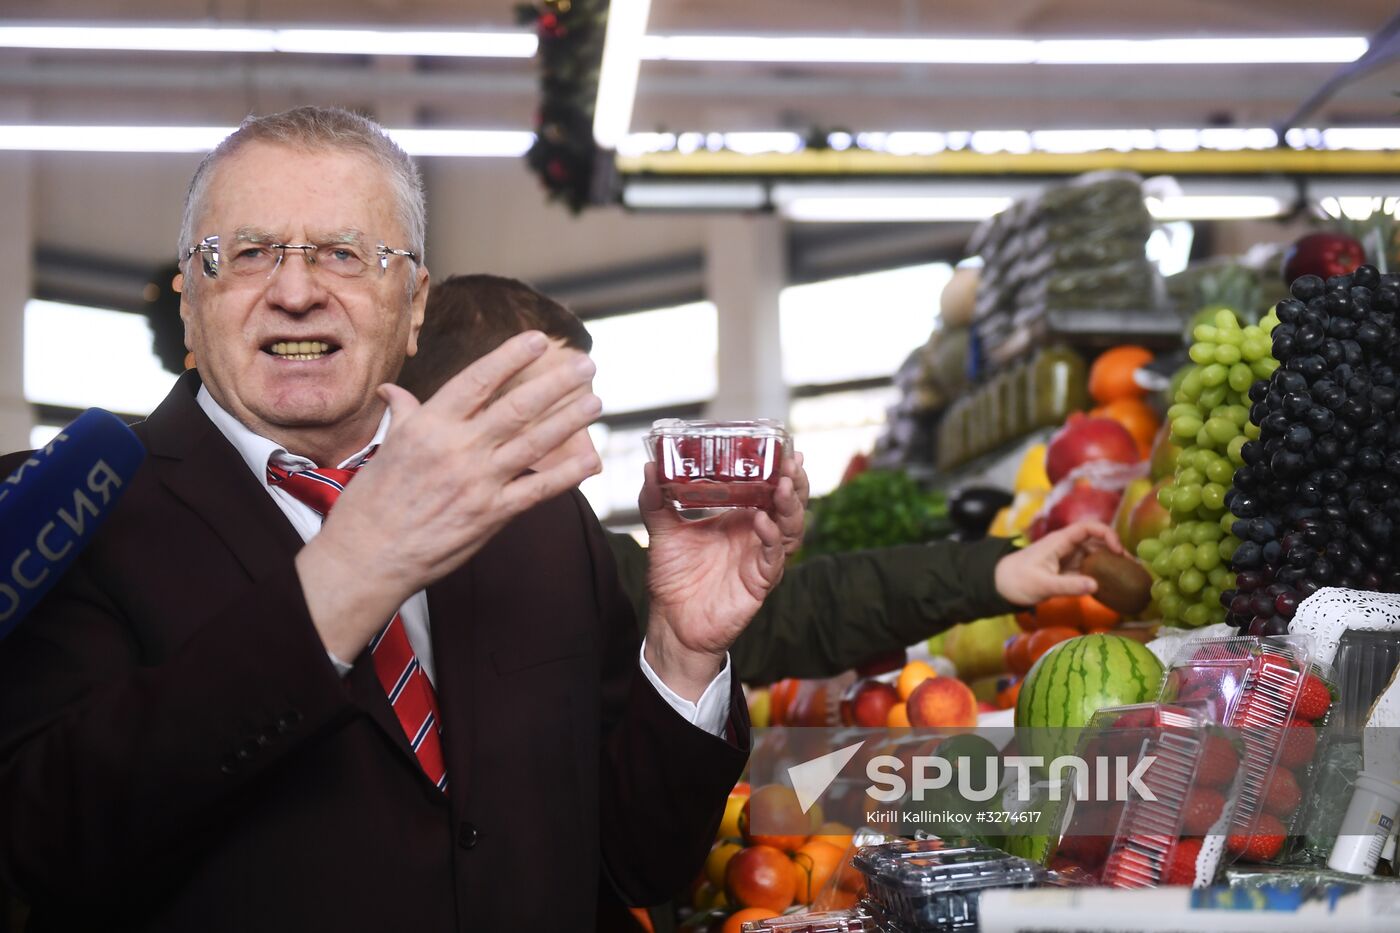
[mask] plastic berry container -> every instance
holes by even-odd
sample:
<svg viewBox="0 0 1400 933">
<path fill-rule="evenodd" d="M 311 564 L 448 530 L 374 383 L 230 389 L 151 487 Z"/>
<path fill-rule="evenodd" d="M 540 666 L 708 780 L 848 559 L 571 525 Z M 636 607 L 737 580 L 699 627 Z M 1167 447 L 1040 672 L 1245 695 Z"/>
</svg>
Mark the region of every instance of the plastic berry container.
<svg viewBox="0 0 1400 933">
<path fill-rule="evenodd" d="M 945 849 L 939 840 L 893 842 L 861 849 L 852 863 L 866 878 L 868 906 L 880 929 L 894 929 L 911 933 L 927 931 L 969 931 L 978 929 L 977 901 L 981 891 L 993 888 L 1029 887 L 1043 882 L 1049 874 L 1043 866 L 984 845 Z"/>
<path fill-rule="evenodd" d="M 766 509 L 771 506 L 781 474 L 781 460 L 791 452 L 791 438 L 782 422 L 767 420 L 743 421 L 692 421 L 666 419 L 656 421 L 644 440 L 649 458 L 656 464 L 659 484 L 666 499 L 679 509 L 716 508 L 747 508 Z"/>
<path fill-rule="evenodd" d="M 1087 765 L 1080 787 L 1064 786 L 1061 794 L 1075 796 L 1067 824 L 1048 861 L 1051 869 L 1082 881 L 1118 888 L 1149 888 L 1164 885 L 1207 885 L 1217 875 L 1224 840 L 1238 796 L 1240 751 L 1223 730 L 1211 722 L 1204 709 L 1193 706 L 1153 703 L 1098 710 L 1082 733 L 1075 755 Z M 1135 774 L 1152 799 L 1138 791 L 1130 776 Z"/>
<path fill-rule="evenodd" d="M 1239 799 L 1226 848 L 1232 860 L 1256 863 L 1279 863 L 1290 854 L 1290 839 L 1298 834 L 1316 755 L 1319 728 L 1327 723 L 1336 691 L 1329 668 L 1313 660 L 1311 639 L 1304 635 L 1261 637 L 1241 636 L 1189 641 L 1178 652 L 1164 679 L 1160 700 L 1203 703 L 1212 719 L 1229 729 L 1243 741 Z"/>
<path fill-rule="evenodd" d="M 764 920 L 746 921 L 742 927 L 742 933 L 877 933 L 872 916 L 859 907 L 844 910 L 794 914 Z"/>
</svg>

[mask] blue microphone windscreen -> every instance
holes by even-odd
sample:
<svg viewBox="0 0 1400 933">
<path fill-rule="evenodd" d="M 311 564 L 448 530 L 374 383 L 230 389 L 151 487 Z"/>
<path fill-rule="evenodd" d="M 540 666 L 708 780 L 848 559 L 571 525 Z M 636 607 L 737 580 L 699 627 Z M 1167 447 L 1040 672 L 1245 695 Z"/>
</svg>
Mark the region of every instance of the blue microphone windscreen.
<svg viewBox="0 0 1400 933">
<path fill-rule="evenodd" d="M 100 409 L 89 409 L 68 425 L 42 449 L 36 451 L 0 483 L 0 638 L 6 637 L 62 575 L 111 512 L 144 459 L 146 450 L 131 429 L 117 417 Z"/>
</svg>

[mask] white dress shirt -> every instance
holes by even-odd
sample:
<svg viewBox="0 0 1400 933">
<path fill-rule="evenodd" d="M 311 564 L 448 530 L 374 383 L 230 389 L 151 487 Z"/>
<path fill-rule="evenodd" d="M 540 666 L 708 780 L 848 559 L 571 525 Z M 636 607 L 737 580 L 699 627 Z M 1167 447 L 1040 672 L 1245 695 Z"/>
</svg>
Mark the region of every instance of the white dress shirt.
<svg viewBox="0 0 1400 933">
<path fill-rule="evenodd" d="M 279 486 L 267 483 L 268 462 L 293 472 L 318 466 L 312 460 L 291 453 L 273 441 L 255 434 L 220 406 L 202 385 L 196 399 L 203 411 L 240 454 L 250 470 L 306 542 L 319 532 L 323 520 L 320 514 Z M 672 691 L 651 668 L 643 653 L 638 656 L 643 673 L 658 692 L 683 718 L 713 735 L 722 736 L 729 716 L 729 697 L 731 686 L 731 667 L 727 654 L 723 669 L 704 691 L 698 702 L 690 702 Z M 426 591 L 419 590 L 400 607 L 399 613 L 409 641 L 423 670 L 431 682 L 436 683 Z M 390 422 L 390 412 L 386 410 L 375 434 L 367 446 L 338 465 L 341 470 L 360 466 L 370 451 L 381 443 L 387 434 Z M 344 677 L 352 666 L 328 651 L 331 660 Z"/>
</svg>

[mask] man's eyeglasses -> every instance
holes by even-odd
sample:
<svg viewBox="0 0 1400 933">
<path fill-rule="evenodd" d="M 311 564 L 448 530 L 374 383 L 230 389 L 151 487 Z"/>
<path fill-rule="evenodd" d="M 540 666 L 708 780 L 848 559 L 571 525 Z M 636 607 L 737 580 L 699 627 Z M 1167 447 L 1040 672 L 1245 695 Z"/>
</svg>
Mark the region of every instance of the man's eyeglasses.
<svg viewBox="0 0 1400 933">
<path fill-rule="evenodd" d="M 288 250 L 299 250 L 312 270 L 322 269 L 340 278 L 351 279 L 363 278 L 374 266 L 383 275 L 392 256 L 404 256 L 417 264 L 419 257 L 412 251 L 388 247 L 381 243 L 371 251 L 355 243 L 303 244 L 263 243 L 241 240 L 228 252 L 221 251 L 219 236 L 213 235 L 186 249 L 184 259 L 199 253 L 204 276 L 217 279 L 225 271 L 238 278 L 269 277 L 282 265 Z"/>
</svg>

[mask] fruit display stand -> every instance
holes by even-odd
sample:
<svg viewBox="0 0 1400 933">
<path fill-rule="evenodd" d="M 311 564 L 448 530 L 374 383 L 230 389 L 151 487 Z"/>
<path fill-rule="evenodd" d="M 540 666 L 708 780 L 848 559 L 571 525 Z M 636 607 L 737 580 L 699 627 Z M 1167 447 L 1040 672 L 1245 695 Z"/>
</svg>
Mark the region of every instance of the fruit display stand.
<svg viewBox="0 0 1400 933">
<path fill-rule="evenodd" d="M 999 754 L 1057 755 L 1052 728 L 1089 727 L 1070 748 L 1131 747 L 1128 761 L 1166 761 L 1167 772 L 1148 782 L 1154 799 L 1131 795 L 1118 806 L 1046 806 L 1052 822 L 1035 836 L 925 840 L 929 851 L 984 845 L 1039 866 L 1035 883 L 1048 904 L 1060 903 L 1053 886 L 1085 883 L 1123 892 L 1103 901 L 1131 928 L 1134 897 L 1165 910 L 1189 910 L 1188 901 L 1164 895 L 1174 886 L 1212 887 L 1202 898 L 1225 905 L 1318 898 L 1354 904 L 1358 886 L 1394 889 L 1394 841 L 1388 830 L 1400 821 L 1400 754 L 1375 726 L 1400 727 L 1400 567 L 1394 554 L 1400 506 L 1400 279 L 1365 267 L 1292 282 L 1291 295 L 1261 316 L 1217 307 L 1195 317 L 1188 336 L 1190 363 L 1171 380 L 1162 430 L 1131 412 L 1146 392 L 1133 377 L 1152 349 L 1115 347 L 1082 374 L 1086 406 L 1099 407 L 963 461 L 941 480 L 952 490 L 991 474 L 1017 496 L 992 525 L 999 534 L 1035 537 L 1081 516 L 1111 521 L 1140 563 L 1086 562 L 1101 597 L 1052 599 L 1016 617 L 1014 631 L 987 619 L 930 640 L 931 661 L 843 682 L 844 702 L 824 704 L 841 721 L 898 728 L 947 727 L 944 715 L 967 690 L 983 710 L 974 722 L 1013 717 L 1016 737 Z M 853 842 L 828 880 L 825 923 L 853 922 L 857 929 L 957 929 L 940 916 L 919 927 L 891 908 L 894 887 L 849 886 L 862 849 Z M 1012 378 L 989 390 L 968 420 L 1024 420 Z M 999 667 L 986 661 L 974 632 L 1008 633 Z M 982 897 L 997 905 L 1016 901 L 1013 890 Z M 1354 821 L 1358 804 L 1373 808 L 1369 824 Z M 1162 621 L 1166 637 L 1142 644 Z M 756 919 L 748 929 L 778 929 Z M 1096 928 L 1116 928 L 1096 914 Z"/>
</svg>

